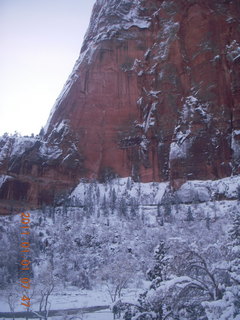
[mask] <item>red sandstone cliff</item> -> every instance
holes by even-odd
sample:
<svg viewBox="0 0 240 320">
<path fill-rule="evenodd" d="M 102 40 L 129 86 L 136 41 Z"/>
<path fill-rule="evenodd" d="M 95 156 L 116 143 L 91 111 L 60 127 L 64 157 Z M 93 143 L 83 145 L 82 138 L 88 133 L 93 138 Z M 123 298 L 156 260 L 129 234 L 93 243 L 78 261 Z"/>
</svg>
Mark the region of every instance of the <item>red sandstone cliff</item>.
<svg viewBox="0 0 240 320">
<path fill-rule="evenodd" d="M 0 198 L 8 201 L 13 199 L 36 205 L 43 203 L 51 203 L 56 195 L 74 186 L 81 177 L 98 179 L 102 180 L 115 175 L 122 176 L 132 176 L 143 181 L 156 181 L 171 180 L 175 186 L 187 179 L 215 179 L 240 173 L 240 2 L 221 0 L 175 0 L 169 1 L 151 0 L 97 0 L 93 10 L 89 28 L 78 60 L 61 94 L 51 112 L 43 139 L 37 140 L 18 155 L 9 153 L 3 157 L 0 173 L 9 176 L 0 188 Z M 19 197 L 17 184 L 25 183 L 23 194 Z M 2 148 L 7 144 L 2 141 Z"/>
</svg>

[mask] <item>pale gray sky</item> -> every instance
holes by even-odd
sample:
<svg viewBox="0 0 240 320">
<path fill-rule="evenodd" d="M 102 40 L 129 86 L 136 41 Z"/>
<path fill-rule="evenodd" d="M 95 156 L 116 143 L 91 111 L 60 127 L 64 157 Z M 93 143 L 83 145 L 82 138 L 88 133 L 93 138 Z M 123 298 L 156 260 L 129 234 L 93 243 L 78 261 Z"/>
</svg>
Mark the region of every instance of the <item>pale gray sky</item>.
<svg viewBox="0 0 240 320">
<path fill-rule="evenodd" d="M 83 39 L 89 23 L 91 11 L 95 0 L 0 0 L 0 106 L 0 134 L 7 132 L 12 133 L 16 130 L 22 134 L 38 133 L 41 127 L 45 125 L 51 109 L 71 71 L 75 62 L 78 57 Z"/>
</svg>

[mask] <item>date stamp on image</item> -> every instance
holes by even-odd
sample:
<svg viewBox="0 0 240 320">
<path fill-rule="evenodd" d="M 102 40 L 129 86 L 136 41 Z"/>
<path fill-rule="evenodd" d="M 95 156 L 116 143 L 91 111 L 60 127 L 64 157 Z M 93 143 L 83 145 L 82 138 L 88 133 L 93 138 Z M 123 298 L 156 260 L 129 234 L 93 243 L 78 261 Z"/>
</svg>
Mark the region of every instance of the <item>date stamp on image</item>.
<svg viewBox="0 0 240 320">
<path fill-rule="evenodd" d="M 28 293 L 30 289 L 31 285 L 30 280 L 30 266 L 31 262 L 29 257 L 30 249 L 30 243 L 29 239 L 30 235 L 30 224 L 31 220 L 30 213 L 21 213 L 20 216 L 21 220 L 20 221 L 20 232 L 21 237 L 20 248 L 21 259 L 20 264 L 20 284 L 22 289 L 24 289 L 22 294 L 21 301 L 21 305 L 25 306 L 26 308 L 30 308 L 31 304 L 30 298 Z"/>
</svg>

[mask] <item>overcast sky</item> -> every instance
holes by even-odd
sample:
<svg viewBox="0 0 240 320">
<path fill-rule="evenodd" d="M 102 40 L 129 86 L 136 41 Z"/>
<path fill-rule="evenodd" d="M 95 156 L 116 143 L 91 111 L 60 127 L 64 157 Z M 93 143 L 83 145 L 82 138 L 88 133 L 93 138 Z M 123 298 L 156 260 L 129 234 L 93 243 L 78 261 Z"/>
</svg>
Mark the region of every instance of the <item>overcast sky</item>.
<svg viewBox="0 0 240 320">
<path fill-rule="evenodd" d="M 71 71 L 78 57 L 83 39 L 89 23 L 91 11 L 95 0 L 0 0 L 0 113 L 0 134 L 7 132 L 12 133 L 16 130 L 22 134 L 38 133 L 45 124 L 51 109 Z"/>
</svg>

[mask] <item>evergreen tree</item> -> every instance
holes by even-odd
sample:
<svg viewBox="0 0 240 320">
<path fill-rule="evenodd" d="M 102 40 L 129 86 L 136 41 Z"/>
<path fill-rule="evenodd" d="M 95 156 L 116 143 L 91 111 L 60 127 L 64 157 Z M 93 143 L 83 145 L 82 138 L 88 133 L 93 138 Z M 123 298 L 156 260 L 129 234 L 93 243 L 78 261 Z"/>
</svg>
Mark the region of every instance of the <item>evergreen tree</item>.
<svg viewBox="0 0 240 320">
<path fill-rule="evenodd" d="M 240 185 L 238 185 L 237 190 L 237 198 L 240 203 Z"/>
<path fill-rule="evenodd" d="M 126 218 L 127 214 L 127 205 L 126 201 L 124 197 L 121 197 L 118 205 L 119 213 L 120 216 L 125 216 Z"/>
<path fill-rule="evenodd" d="M 161 205 L 162 204 L 158 203 L 157 208 L 157 220 L 160 226 L 164 226 L 164 221 L 161 209 Z"/>
<path fill-rule="evenodd" d="M 240 212 L 236 212 L 233 219 L 233 223 L 231 228 L 229 231 L 229 235 L 231 242 L 233 256 L 233 260 L 231 262 L 231 277 L 236 284 L 240 285 Z"/>
<path fill-rule="evenodd" d="M 144 319 L 142 320 L 154 319 L 151 317 L 149 317 L 153 311 L 155 313 L 154 318 L 156 320 L 163 320 L 163 307 L 161 299 L 153 303 L 148 300 L 148 293 L 152 290 L 156 290 L 165 279 L 166 281 L 166 274 L 168 263 L 168 259 L 166 255 L 167 254 L 167 250 L 165 246 L 165 242 L 161 241 L 154 251 L 154 265 L 147 273 L 148 278 L 151 282 L 150 288 L 142 294 L 141 293 L 138 300 L 140 307 L 139 309 L 140 313 L 136 319 Z"/>
<path fill-rule="evenodd" d="M 116 210 L 116 202 L 117 198 L 115 189 L 114 188 L 112 189 L 111 187 L 110 192 L 110 204 L 111 212 L 113 215 L 115 208 Z"/>
<path fill-rule="evenodd" d="M 132 186 L 132 181 L 130 177 L 127 179 L 127 183 L 126 188 L 127 190 L 131 190 Z"/>
<path fill-rule="evenodd" d="M 207 229 L 210 230 L 210 220 L 209 213 L 207 213 L 207 217 L 205 218 L 206 224 Z"/>
<path fill-rule="evenodd" d="M 65 216 L 66 218 L 68 211 L 68 210 L 66 202 L 64 200 L 63 206 L 62 204 L 62 208 L 63 216 Z M 51 210 L 51 217 L 53 214 L 53 210 Z"/>
<path fill-rule="evenodd" d="M 100 190 L 98 185 L 96 188 L 96 193 L 97 201 L 99 204 L 100 198 Z"/>
<path fill-rule="evenodd" d="M 166 195 L 163 200 L 162 203 L 162 205 L 164 209 L 164 213 L 165 221 L 170 222 L 171 222 L 172 218 L 171 220 L 171 199 L 169 195 Z"/>
<path fill-rule="evenodd" d="M 180 205 L 181 202 L 179 198 L 178 194 L 175 194 L 175 207 L 176 213 L 179 213 Z"/>
<path fill-rule="evenodd" d="M 240 298 L 239 294 L 240 290 L 240 212 L 236 212 L 233 218 L 232 225 L 229 231 L 229 265 L 227 279 L 225 274 L 225 281 L 227 280 L 224 285 L 221 285 L 221 290 L 218 284 L 217 288 L 220 294 L 214 294 L 217 298 L 218 302 L 209 303 L 205 306 L 205 310 L 208 318 L 213 320 L 218 319 L 239 319 L 240 309 Z M 217 279 L 213 272 L 211 279 Z M 208 267 L 207 274 L 209 271 Z M 231 277 L 228 279 L 229 275 Z"/>
<path fill-rule="evenodd" d="M 230 250 L 230 266 L 229 270 L 231 281 L 231 285 L 227 286 L 222 299 L 219 304 L 217 309 L 213 306 L 210 310 L 211 314 L 217 313 L 216 319 L 239 319 L 240 309 L 240 298 L 239 294 L 240 290 L 240 211 L 234 214 L 232 226 L 229 231 L 229 235 L 230 243 L 229 242 Z"/>
<path fill-rule="evenodd" d="M 138 213 L 138 208 L 139 210 L 137 202 L 135 198 L 131 198 L 130 201 L 130 219 L 135 219 L 137 217 Z"/>
<path fill-rule="evenodd" d="M 94 202 L 92 198 L 93 194 L 93 185 L 92 183 L 90 184 L 83 189 L 85 189 L 84 194 L 84 211 L 86 215 L 86 216 L 90 217 L 93 213 L 94 209 Z"/>
<path fill-rule="evenodd" d="M 151 286 L 150 284 L 150 289 L 155 289 L 159 286 L 162 281 L 166 280 L 166 271 L 168 263 L 168 259 L 166 256 L 167 250 L 165 246 L 165 242 L 161 241 L 159 245 L 155 248 L 154 253 L 154 264 L 153 268 L 148 271 L 147 275 L 150 281 L 152 281 Z"/>
<path fill-rule="evenodd" d="M 139 203 L 141 203 L 141 195 L 142 191 L 141 187 L 141 183 L 138 183 L 137 192 L 137 198 Z"/>
<path fill-rule="evenodd" d="M 108 206 L 105 194 L 103 200 L 101 207 L 102 211 L 104 216 L 108 216 L 109 213 Z"/>
<path fill-rule="evenodd" d="M 190 207 L 189 207 L 187 212 L 186 215 L 186 221 L 190 221 L 188 222 L 194 221 L 193 215 Z"/>
<path fill-rule="evenodd" d="M 39 133 L 39 136 L 42 137 L 43 137 L 45 132 L 44 133 L 44 128 L 42 126 L 41 129 Z"/>
</svg>

